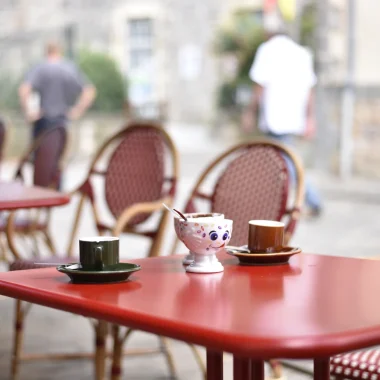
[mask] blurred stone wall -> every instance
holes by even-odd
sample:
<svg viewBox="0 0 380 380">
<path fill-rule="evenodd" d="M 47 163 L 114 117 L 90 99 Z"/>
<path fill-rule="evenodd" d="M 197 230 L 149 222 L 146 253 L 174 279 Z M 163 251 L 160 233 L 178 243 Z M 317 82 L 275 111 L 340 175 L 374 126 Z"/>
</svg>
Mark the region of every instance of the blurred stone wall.
<svg viewBox="0 0 380 380">
<path fill-rule="evenodd" d="M 363 87 L 356 87 L 356 99 L 354 112 L 353 135 L 353 173 L 360 176 L 380 178 L 380 87 Z M 339 162 L 339 146 L 341 115 L 341 90 L 338 88 L 333 89 L 327 89 L 329 126 L 326 134 L 323 138 L 321 143 L 325 145 L 325 153 L 328 157 L 329 165 L 329 169 L 336 173 L 338 172 Z"/>
<path fill-rule="evenodd" d="M 355 172 L 367 176 L 376 177 L 380 177 L 380 96 L 374 98 L 362 96 L 359 96 L 355 108 L 354 133 L 354 168 Z"/>
</svg>

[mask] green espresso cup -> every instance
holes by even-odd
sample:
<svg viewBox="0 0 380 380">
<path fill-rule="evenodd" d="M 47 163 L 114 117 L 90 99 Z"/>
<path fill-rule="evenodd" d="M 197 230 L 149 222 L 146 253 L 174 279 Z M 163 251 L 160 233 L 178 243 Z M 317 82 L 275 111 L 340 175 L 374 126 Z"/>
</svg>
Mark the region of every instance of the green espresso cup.
<svg viewBox="0 0 380 380">
<path fill-rule="evenodd" d="M 119 238 L 106 236 L 97 236 L 93 237 L 87 237 L 79 239 L 80 262 L 83 270 L 92 271 L 100 271 L 107 270 L 108 267 L 119 263 Z"/>
</svg>

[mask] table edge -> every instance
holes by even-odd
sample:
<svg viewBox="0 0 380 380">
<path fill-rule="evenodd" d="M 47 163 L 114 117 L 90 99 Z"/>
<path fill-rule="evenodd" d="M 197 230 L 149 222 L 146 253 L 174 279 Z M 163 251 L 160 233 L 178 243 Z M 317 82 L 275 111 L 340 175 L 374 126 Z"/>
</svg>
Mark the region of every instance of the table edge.
<svg viewBox="0 0 380 380">
<path fill-rule="evenodd" d="M 245 357 L 264 359 L 269 359 L 278 357 L 289 359 L 306 359 L 322 357 L 329 357 L 333 355 L 376 345 L 380 343 L 380 325 L 373 328 L 352 331 L 343 333 L 320 336 L 291 337 L 274 339 L 250 338 L 218 332 L 198 327 L 191 328 L 174 323 L 169 320 L 131 311 L 118 312 L 117 309 L 106 308 L 101 304 L 92 304 L 91 309 L 75 297 L 65 296 L 60 299 L 55 299 L 47 292 L 34 290 L 21 285 L 11 284 L 0 279 L 0 294 L 5 296 L 80 315 L 101 320 L 160 335 L 206 347 L 213 350 L 233 353 Z"/>
<path fill-rule="evenodd" d="M 48 208 L 62 206 L 68 204 L 70 201 L 70 196 L 68 195 L 62 194 L 62 196 L 55 198 L 46 198 L 36 199 L 25 201 L 7 201 L 3 203 L 7 206 L 0 206 L 0 211 L 6 211 L 22 209 L 39 208 Z"/>
</svg>

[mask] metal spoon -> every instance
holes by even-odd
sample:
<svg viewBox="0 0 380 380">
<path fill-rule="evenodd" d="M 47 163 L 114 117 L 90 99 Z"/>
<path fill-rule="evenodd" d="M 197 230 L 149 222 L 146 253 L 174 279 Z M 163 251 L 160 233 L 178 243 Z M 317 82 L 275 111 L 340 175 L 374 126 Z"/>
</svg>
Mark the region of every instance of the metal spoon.
<svg viewBox="0 0 380 380">
<path fill-rule="evenodd" d="M 164 203 L 162 203 L 164 207 L 168 210 L 174 215 L 177 217 L 178 216 L 179 216 L 186 221 L 187 221 L 187 219 L 182 213 L 175 209 L 172 209 Z"/>
<path fill-rule="evenodd" d="M 226 246 L 226 248 L 227 250 L 241 253 L 250 253 L 249 249 L 245 246 L 240 247 L 232 246 Z"/>
<path fill-rule="evenodd" d="M 66 265 L 66 263 L 44 263 L 34 262 L 35 265 L 39 265 L 54 266 Z M 79 264 L 73 264 L 72 265 L 68 265 L 67 264 L 66 269 L 72 270 L 79 269 L 81 268 L 81 265 Z"/>
</svg>

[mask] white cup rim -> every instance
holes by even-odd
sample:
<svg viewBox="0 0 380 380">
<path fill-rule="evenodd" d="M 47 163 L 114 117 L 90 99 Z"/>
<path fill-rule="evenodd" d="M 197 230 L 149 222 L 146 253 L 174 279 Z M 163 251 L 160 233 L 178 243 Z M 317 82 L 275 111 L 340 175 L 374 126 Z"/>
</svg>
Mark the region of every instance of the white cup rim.
<svg viewBox="0 0 380 380">
<path fill-rule="evenodd" d="M 250 220 L 248 224 L 253 225 L 265 227 L 283 227 L 286 225 L 282 222 L 269 220 Z"/>
<path fill-rule="evenodd" d="M 195 212 L 193 213 L 184 213 L 183 215 L 187 217 L 189 219 L 197 219 L 197 217 L 192 217 L 192 215 L 200 215 L 211 214 L 213 215 L 201 217 L 199 218 L 210 218 L 223 217 L 224 219 L 224 214 L 215 212 L 214 213 L 200 212 Z M 181 216 L 177 215 L 173 217 L 177 219 L 183 219 Z"/>
<path fill-rule="evenodd" d="M 79 238 L 79 241 L 88 242 L 101 242 L 114 241 L 118 241 L 119 239 L 118 237 L 108 236 L 89 236 L 87 237 L 83 237 Z"/>
<path fill-rule="evenodd" d="M 218 222 L 222 223 L 227 222 L 228 224 L 233 223 L 233 220 L 231 219 L 217 219 L 211 220 L 211 217 L 210 220 L 205 221 L 203 220 L 199 221 L 199 219 L 191 219 L 186 222 L 182 220 L 180 220 L 184 223 L 191 225 L 197 224 L 202 225 L 210 224 L 210 222 L 217 224 Z"/>
</svg>

